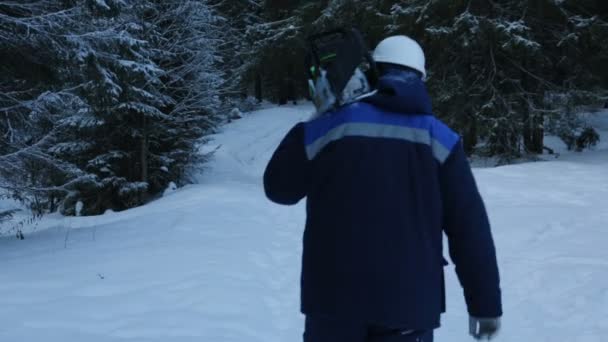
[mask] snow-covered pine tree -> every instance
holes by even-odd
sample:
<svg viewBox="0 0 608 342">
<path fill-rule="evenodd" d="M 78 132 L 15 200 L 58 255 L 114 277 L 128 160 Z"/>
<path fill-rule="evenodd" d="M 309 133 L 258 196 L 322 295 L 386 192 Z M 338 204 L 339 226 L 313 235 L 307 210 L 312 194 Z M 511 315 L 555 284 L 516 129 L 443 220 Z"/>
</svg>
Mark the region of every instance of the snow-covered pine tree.
<svg viewBox="0 0 608 342">
<path fill-rule="evenodd" d="M 166 121 L 164 126 L 154 132 L 156 151 L 149 156 L 149 162 L 154 170 L 161 170 L 152 174 L 149 181 L 155 192 L 165 188 L 170 181 L 178 183 L 183 180 L 189 166 L 201 160 L 196 148 L 202 136 L 210 131 L 220 122 L 224 101 L 231 96 L 235 96 L 230 83 L 226 81 L 226 69 L 235 66 L 221 60 L 221 48 L 226 42 L 227 22 L 205 1 L 184 0 L 170 3 L 158 0 L 153 3 L 154 7 L 139 12 L 139 18 L 153 38 L 148 42 L 155 53 L 151 59 L 166 72 L 161 78 L 163 93 L 173 99 L 165 109 L 171 119 Z"/>
<path fill-rule="evenodd" d="M 161 71 L 150 59 L 146 41 L 136 37 L 139 26 L 129 17 L 133 5 L 126 1 L 118 0 L 82 1 L 80 16 L 69 28 L 70 32 L 65 36 L 71 47 L 69 53 L 75 87 L 74 93 L 81 97 L 86 105 L 81 108 L 80 115 L 65 119 L 71 129 L 65 132 L 65 139 L 51 149 L 56 155 L 77 165 L 91 176 L 73 185 L 73 190 L 62 207 L 64 213 L 73 213 L 75 202 L 83 201 L 85 214 L 98 213 L 108 208 L 122 209 L 142 203 L 146 198 L 148 187 L 148 166 L 146 160 L 148 149 L 147 133 L 150 127 L 160 123 L 168 117 L 160 110 L 167 100 L 159 90 Z"/>
<path fill-rule="evenodd" d="M 220 29 L 216 25 L 218 19 L 206 2 L 185 0 L 168 3 L 161 1 L 98 1 L 90 2 L 85 21 L 94 23 L 95 30 L 80 32 L 74 35 L 74 43 L 79 46 L 77 55 L 84 85 L 79 91 L 96 119 L 96 127 L 87 127 L 73 136 L 75 144 L 80 146 L 82 138 L 94 140 L 94 147 L 78 161 L 82 168 L 97 176 L 96 181 L 84 183 L 65 204 L 66 212 L 70 213 L 76 200 L 84 202 L 84 213 L 97 213 L 108 208 L 119 210 L 143 203 L 147 199 L 163 190 L 171 181 L 178 182 L 183 179 L 184 172 L 196 155 L 196 142 L 217 123 L 214 116 L 220 104 L 219 90 L 223 82 L 222 74 L 218 69 L 215 48 L 222 41 L 213 39 Z"/>
<path fill-rule="evenodd" d="M 554 121 L 571 114 L 555 114 L 562 111 L 555 108 L 583 103 L 595 103 L 606 97 L 606 68 L 600 67 L 606 63 L 606 46 L 601 38 L 606 36 L 607 3 L 599 1 L 549 0 L 513 0 L 497 2 L 454 0 L 406 0 L 397 2 L 381 0 L 327 0 L 293 2 L 267 1 L 261 15 L 262 23 L 280 23 L 284 21 L 294 25 L 293 36 L 266 44 L 257 44 L 253 50 L 263 60 L 252 69 L 265 76 L 267 88 L 283 89 L 283 80 L 290 72 L 289 65 L 296 66 L 296 84 L 304 84 L 303 73 L 300 69 L 305 51 L 302 42 L 309 33 L 339 26 L 354 26 L 361 29 L 371 46 L 389 34 L 407 34 L 423 43 L 428 58 L 430 75 L 428 85 L 431 91 L 437 113 L 463 134 L 467 151 L 503 156 L 506 160 L 527 153 L 540 153 L 543 149 L 543 137 L 547 119 L 557 117 Z M 288 25 L 278 25 L 272 28 L 284 33 Z M 272 93 L 263 95 L 269 99 L 277 99 Z M 556 98 L 568 101 L 556 102 Z M 291 50 L 282 50 L 287 45 Z"/>
<path fill-rule="evenodd" d="M 39 0 L 19 3 L 0 1 L 0 38 L 3 72 L 0 78 L 0 125 L 3 135 L 0 145 L 0 166 L 1 186 L 21 198 L 33 199 L 42 210 L 55 210 L 59 205 L 66 214 L 73 214 L 75 202 L 84 202 L 83 214 L 99 213 L 109 208 L 119 210 L 139 204 L 162 190 L 169 182 L 182 180 L 187 167 L 197 154 L 195 148 L 201 136 L 217 124 L 215 116 L 221 102 L 221 90 L 224 76 L 218 66 L 217 48 L 222 44 L 222 21 L 206 1 L 181 0 L 168 3 L 163 1 L 107 0 L 80 0 L 61 3 Z"/>
<path fill-rule="evenodd" d="M 247 95 L 249 82 L 245 80 L 249 75 L 251 69 L 260 62 L 257 51 L 253 46 L 254 42 L 250 34 L 248 34 L 248 28 L 259 24 L 263 22 L 262 15 L 264 8 L 261 0 L 254 0 L 240 1 L 236 2 L 227 0 L 211 0 L 210 3 L 216 10 L 224 22 L 223 29 L 221 33 L 223 40 L 222 44 L 217 48 L 220 58 L 220 65 L 225 74 L 225 85 L 224 90 L 229 92 L 234 95 L 244 97 Z"/>
<path fill-rule="evenodd" d="M 67 116 L 78 112 L 82 102 L 68 90 L 66 59 L 65 29 L 78 13 L 78 7 L 72 4 L 53 1 L 0 1 L 0 85 L 0 187 L 12 197 L 29 205 L 37 212 L 55 208 L 60 199 L 69 192 L 69 184 L 85 176 L 75 165 L 54 156 L 48 149 L 60 141 L 62 120 Z"/>
<path fill-rule="evenodd" d="M 536 41 L 526 20 L 521 1 L 511 1 L 507 3 L 493 3 L 461 1 L 443 1 L 431 2 L 414 0 L 402 5 L 395 5 L 391 13 L 394 19 L 391 32 L 400 33 L 414 32 L 426 49 L 429 63 L 429 88 L 434 96 L 434 105 L 438 114 L 464 133 L 466 149 L 471 153 L 479 137 L 485 141 L 485 153 L 492 155 L 501 155 L 508 158 L 519 156 L 524 149 L 522 137 L 524 128 L 535 123 L 534 109 L 539 107 L 543 97 L 533 90 L 538 88 L 538 82 L 546 82 L 536 76 L 528 67 L 543 62 L 540 43 Z M 539 152 L 537 143 L 524 145 L 532 152 Z M 540 139 L 540 151 L 543 146 Z"/>
<path fill-rule="evenodd" d="M 286 102 L 288 97 L 295 97 L 296 78 L 298 78 L 301 64 L 294 65 L 294 61 L 302 60 L 302 43 L 299 38 L 300 30 L 297 18 L 293 12 L 295 4 L 286 2 L 265 0 L 250 0 L 235 4 L 228 1 L 220 1 L 222 13 L 227 17 L 232 28 L 232 35 L 237 39 L 227 42 L 229 50 L 223 50 L 229 54 L 235 52 L 237 53 L 231 57 L 223 55 L 226 61 L 231 61 L 236 57 L 237 61 L 230 63 L 237 65 L 236 71 L 239 76 L 240 91 L 246 91 L 251 88 L 258 100 L 271 99 L 282 103 Z"/>
<path fill-rule="evenodd" d="M 600 105 L 608 100 L 608 68 L 602 67 L 608 63 L 608 47 L 604 42 L 608 32 L 608 2 L 598 1 L 555 1 L 550 8 L 543 7 L 543 27 L 540 31 L 544 36 L 544 40 L 548 41 L 546 54 L 552 57 L 552 66 L 554 81 L 559 87 L 545 93 L 545 104 L 547 108 L 545 119 L 546 129 L 552 134 L 560 136 L 569 147 L 579 149 L 590 145 L 582 143 L 577 146 L 576 141 L 582 142 L 585 134 L 597 137 L 597 133 L 580 118 L 579 110 L 587 110 L 584 105 Z"/>
</svg>

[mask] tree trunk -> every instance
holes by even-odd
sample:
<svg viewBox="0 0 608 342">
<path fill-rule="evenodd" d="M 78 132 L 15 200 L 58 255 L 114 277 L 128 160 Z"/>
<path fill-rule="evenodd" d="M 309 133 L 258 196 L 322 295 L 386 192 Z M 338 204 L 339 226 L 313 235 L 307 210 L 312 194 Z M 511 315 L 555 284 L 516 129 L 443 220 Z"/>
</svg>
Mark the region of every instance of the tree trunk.
<svg viewBox="0 0 608 342">
<path fill-rule="evenodd" d="M 533 116 L 532 125 L 533 123 L 531 141 L 533 153 L 541 154 L 543 153 L 544 137 L 544 125 L 543 127 L 544 115 L 541 113 L 537 113 Z"/>
<path fill-rule="evenodd" d="M 467 124 L 467 127 L 464 133 L 463 140 L 463 146 L 465 151 L 467 155 L 471 155 L 474 151 L 474 149 L 478 142 L 477 121 L 475 117 L 471 115 Z"/>
<path fill-rule="evenodd" d="M 543 129 L 542 114 L 535 112 L 531 106 L 525 102 L 529 101 L 534 103 L 535 98 L 529 98 L 525 97 L 522 101 L 523 103 L 521 108 L 523 117 L 522 118 L 523 131 L 522 133 L 525 152 L 535 154 L 543 154 L 543 137 L 544 133 Z M 523 88 L 529 91 L 535 82 L 528 73 L 521 72 L 521 76 Z M 529 62 L 528 58 L 524 58 L 522 67 L 525 69 L 534 72 L 533 68 L 534 64 Z"/>
<path fill-rule="evenodd" d="M 140 159 L 141 165 L 141 182 L 148 182 L 148 136 L 147 121 L 145 117 L 143 119 L 142 135 L 141 144 L 141 161 Z"/>
<path fill-rule="evenodd" d="M 531 123 L 531 145 L 530 147 L 532 152 L 538 154 L 543 154 L 544 132 L 544 114 L 541 112 L 533 113 Z M 535 15 L 539 18 L 544 18 L 545 10 L 545 1 L 541 0 L 536 0 L 535 2 L 537 14 Z"/>
<path fill-rule="evenodd" d="M 472 155 L 476 146 L 478 142 L 478 134 L 477 119 L 475 114 L 468 114 L 463 139 L 463 147 L 467 155 Z M 466 67 L 466 74 L 472 74 L 473 58 L 470 51 L 471 50 L 467 50 L 465 55 Z M 466 103 L 461 103 L 463 107 L 467 106 Z"/>
<path fill-rule="evenodd" d="M 527 106 L 522 106 L 522 118 L 523 132 L 522 132 L 525 151 L 528 153 L 533 153 L 532 138 L 532 119 L 530 113 L 530 108 L 526 107 Z"/>
<path fill-rule="evenodd" d="M 262 97 L 263 93 L 262 92 L 262 79 L 260 74 L 258 73 L 255 78 L 255 96 L 258 101 L 258 102 L 262 102 L 263 98 Z"/>
</svg>

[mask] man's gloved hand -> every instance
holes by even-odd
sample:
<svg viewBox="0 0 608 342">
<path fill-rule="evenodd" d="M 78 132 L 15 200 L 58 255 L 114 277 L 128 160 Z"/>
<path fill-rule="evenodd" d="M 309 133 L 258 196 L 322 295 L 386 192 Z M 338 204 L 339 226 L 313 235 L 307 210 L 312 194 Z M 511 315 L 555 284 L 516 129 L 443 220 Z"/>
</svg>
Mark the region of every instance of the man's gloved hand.
<svg viewBox="0 0 608 342">
<path fill-rule="evenodd" d="M 469 331 L 472 336 L 478 340 L 485 339 L 490 340 L 496 336 L 500 328 L 500 318 L 479 318 L 471 316 L 469 320 Z"/>
</svg>

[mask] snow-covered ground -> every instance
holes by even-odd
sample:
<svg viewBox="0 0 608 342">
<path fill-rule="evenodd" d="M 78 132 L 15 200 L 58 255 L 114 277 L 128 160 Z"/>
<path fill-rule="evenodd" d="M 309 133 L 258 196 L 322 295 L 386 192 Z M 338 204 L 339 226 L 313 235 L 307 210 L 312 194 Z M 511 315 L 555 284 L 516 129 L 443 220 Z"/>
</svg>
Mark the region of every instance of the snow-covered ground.
<svg viewBox="0 0 608 342">
<path fill-rule="evenodd" d="M 271 153 L 291 125 L 308 117 L 311 110 L 308 106 L 266 108 L 229 125 L 204 150 L 219 148 L 197 184 L 180 189 L 146 206 L 123 212 L 83 218 L 47 217 L 40 222 L 38 231 L 19 241 L 13 238 L 0 238 L 0 342 L 136 341 L 283 342 L 301 340 L 303 320 L 298 311 L 301 241 L 304 219 L 304 205 L 283 208 L 265 200 L 261 184 L 261 175 Z M 593 342 L 608 341 L 608 160 L 608 112 L 602 112 L 595 119 L 604 139 L 594 152 L 564 154 L 552 161 L 475 170 L 476 176 L 486 201 L 493 226 L 501 269 L 505 313 L 501 335 L 496 341 L 560 341 Z M 466 311 L 459 286 L 450 265 L 448 272 L 448 310 L 436 341 L 469 341 Z"/>
</svg>

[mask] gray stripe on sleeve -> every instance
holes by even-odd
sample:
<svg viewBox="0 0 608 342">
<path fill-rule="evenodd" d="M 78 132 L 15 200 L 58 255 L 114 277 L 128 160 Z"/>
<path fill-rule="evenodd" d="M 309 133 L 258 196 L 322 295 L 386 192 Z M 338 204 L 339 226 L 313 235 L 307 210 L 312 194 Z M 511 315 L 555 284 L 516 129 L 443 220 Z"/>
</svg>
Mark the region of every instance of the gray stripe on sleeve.
<svg viewBox="0 0 608 342">
<path fill-rule="evenodd" d="M 451 153 L 452 152 L 448 149 L 437 140 L 436 139 L 432 139 L 432 143 L 431 145 L 433 152 L 434 157 L 438 160 L 440 164 L 443 164 L 447 159 Z"/>
</svg>

